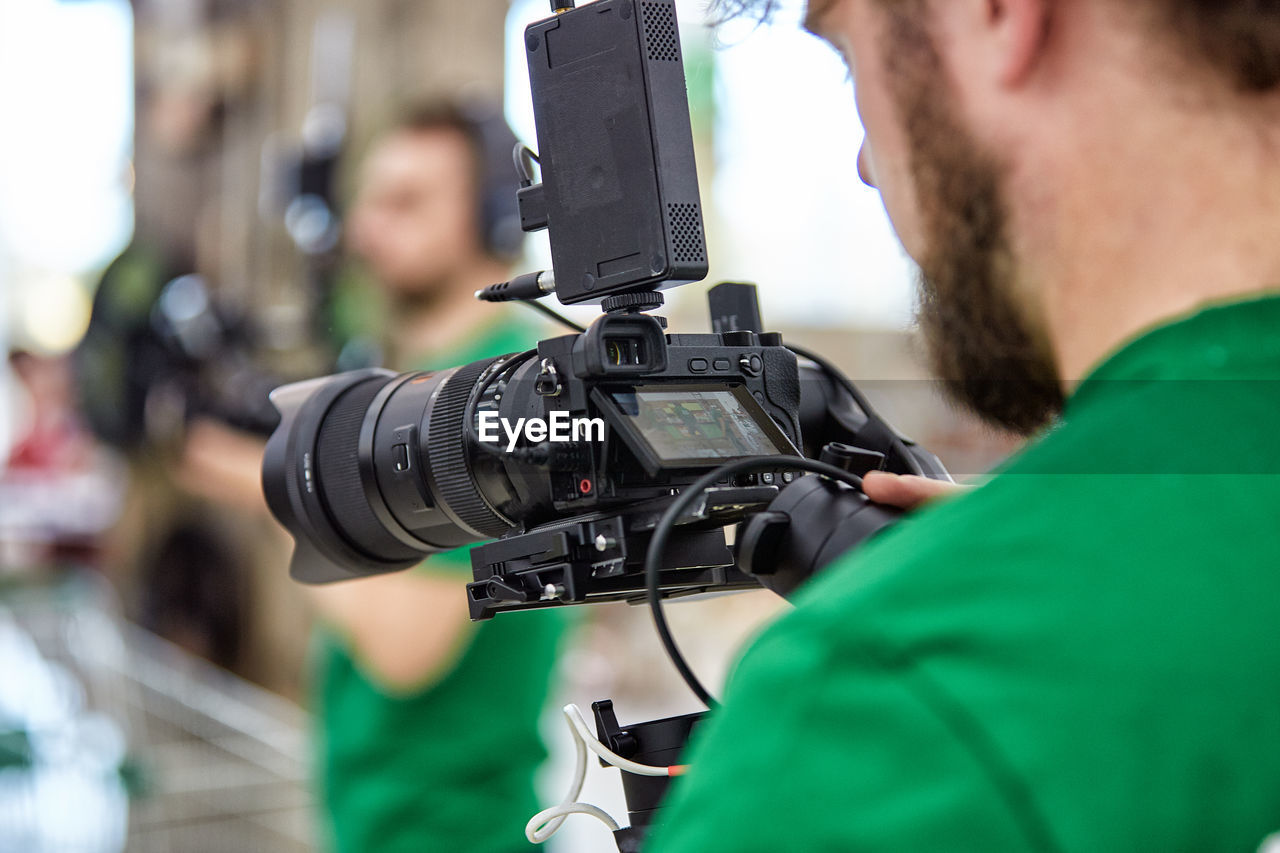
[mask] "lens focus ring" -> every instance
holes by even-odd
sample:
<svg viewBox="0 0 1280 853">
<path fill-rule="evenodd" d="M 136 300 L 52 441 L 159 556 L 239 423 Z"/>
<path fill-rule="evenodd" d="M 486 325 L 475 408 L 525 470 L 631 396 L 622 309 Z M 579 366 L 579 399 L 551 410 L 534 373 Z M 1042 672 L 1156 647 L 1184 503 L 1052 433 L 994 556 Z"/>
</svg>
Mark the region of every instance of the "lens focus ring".
<svg viewBox="0 0 1280 853">
<path fill-rule="evenodd" d="M 463 427 L 467 404 L 481 374 L 498 359 L 494 358 L 459 367 L 445 383 L 430 416 L 428 442 L 429 462 L 443 501 L 461 521 L 478 534 L 493 538 L 508 532 L 512 527 L 492 510 L 477 490 L 466 450 Z"/>
</svg>

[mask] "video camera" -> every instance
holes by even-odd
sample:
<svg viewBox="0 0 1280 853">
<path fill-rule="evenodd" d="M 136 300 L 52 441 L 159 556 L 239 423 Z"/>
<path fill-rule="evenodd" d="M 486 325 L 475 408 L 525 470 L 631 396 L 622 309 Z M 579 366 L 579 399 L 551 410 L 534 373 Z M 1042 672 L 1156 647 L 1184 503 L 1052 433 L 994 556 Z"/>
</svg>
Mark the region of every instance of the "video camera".
<svg viewBox="0 0 1280 853">
<path fill-rule="evenodd" d="M 266 447 L 263 481 L 270 508 L 297 540 L 291 574 L 301 582 L 320 583 L 407 569 L 432 553 L 483 542 L 471 550 L 474 578 L 466 590 L 472 619 L 487 619 L 500 612 L 616 600 L 649 601 L 672 658 L 700 697 L 710 699 L 679 656 L 661 615 L 661 597 L 763 585 L 785 595 L 843 553 L 897 519 L 897 510 L 871 504 L 860 491 L 860 475 L 873 469 L 948 478 L 937 458 L 890 429 L 851 383 L 826 361 L 763 330 L 752 285 L 722 284 L 710 291 L 713 333 L 668 334 L 664 319 L 648 313 L 663 305 L 660 289 L 704 278 L 707 256 L 674 0 L 599 0 L 581 7 L 553 1 L 554 16 L 528 26 L 525 37 L 540 152 L 516 147 L 520 210 L 525 231 L 549 229 L 554 270 L 522 276 L 477 294 L 491 301 L 531 300 L 553 293 L 564 304 L 599 303 L 605 313 L 583 332 L 541 341 L 533 350 L 436 372 L 361 371 L 285 386 L 272 394 L 283 420 Z M 596 703 L 600 741 L 629 745 L 630 758 L 660 760 L 688 735 L 689 717 L 621 731 L 609 707 Z M 667 782 L 625 775 L 633 824 L 621 846 L 637 843 Z M 542 183 L 534 183 L 532 161 L 540 164 Z M 732 548 L 725 531 L 737 526 Z"/>
</svg>

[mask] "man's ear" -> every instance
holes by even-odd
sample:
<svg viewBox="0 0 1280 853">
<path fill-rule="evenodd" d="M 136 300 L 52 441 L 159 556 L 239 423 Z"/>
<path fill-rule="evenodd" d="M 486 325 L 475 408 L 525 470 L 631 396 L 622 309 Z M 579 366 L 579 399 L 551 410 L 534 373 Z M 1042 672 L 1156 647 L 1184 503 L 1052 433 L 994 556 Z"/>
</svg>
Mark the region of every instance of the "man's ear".
<svg viewBox="0 0 1280 853">
<path fill-rule="evenodd" d="M 1025 82 L 1041 60 L 1047 43 L 1051 18 L 1050 11 L 1051 0 L 986 0 L 987 26 L 993 41 L 993 66 L 998 84 L 1007 87 L 1015 87 Z"/>
</svg>

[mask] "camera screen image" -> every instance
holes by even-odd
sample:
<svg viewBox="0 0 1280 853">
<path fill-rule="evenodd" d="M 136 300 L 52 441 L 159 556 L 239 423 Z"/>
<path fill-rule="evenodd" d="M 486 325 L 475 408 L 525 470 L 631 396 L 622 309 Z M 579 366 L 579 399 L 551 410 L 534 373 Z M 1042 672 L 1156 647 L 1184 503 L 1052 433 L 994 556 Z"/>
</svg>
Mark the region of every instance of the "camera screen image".
<svg viewBox="0 0 1280 853">
<path fill-rule="evenodd" d="M 630 425 L 664 467 L 693 466 L 704 464 L 717 464 L 737 458 L 796 453 L 789 443 L 741 387 L 703 390 L 637 387 L 633 390 L 612 392 L 610 396 Z"/>
</svg>

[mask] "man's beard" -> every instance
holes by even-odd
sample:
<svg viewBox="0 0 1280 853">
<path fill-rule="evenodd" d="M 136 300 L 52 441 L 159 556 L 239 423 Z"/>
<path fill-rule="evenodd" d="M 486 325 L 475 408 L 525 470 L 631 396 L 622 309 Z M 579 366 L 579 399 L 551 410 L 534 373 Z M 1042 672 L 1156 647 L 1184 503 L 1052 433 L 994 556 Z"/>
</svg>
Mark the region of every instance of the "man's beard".
<svg viewBox="0 0 1280 853">
<path fill-rule="evenodd" d="M 979 147 L 949 108 L 950 89 L 943 64 L 924 22 L 929 14 L 925 4 L 895 2 L 888 6 L 890 55 L 887 68 L 908 140 L 917 204 L 924 227 L 925 255 L 920 261 L 920 300 L 918 319 L 928 347 L 931 365 L 954 400 L 994 425 L 1023 434 L 1031 434 L 1059 417 L 1065 399 L 1048 339 L 1032 324 L 1015 297 L 1016 265 L 1007 234 L 1007 213 L 1002 194 L 1002 168 Z"/>
</svg>

